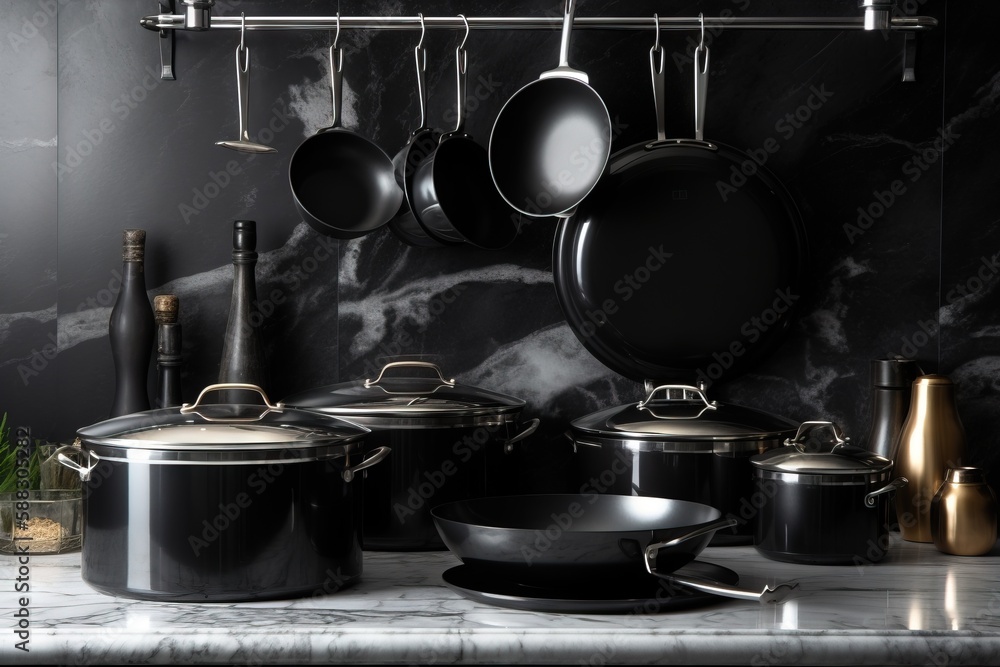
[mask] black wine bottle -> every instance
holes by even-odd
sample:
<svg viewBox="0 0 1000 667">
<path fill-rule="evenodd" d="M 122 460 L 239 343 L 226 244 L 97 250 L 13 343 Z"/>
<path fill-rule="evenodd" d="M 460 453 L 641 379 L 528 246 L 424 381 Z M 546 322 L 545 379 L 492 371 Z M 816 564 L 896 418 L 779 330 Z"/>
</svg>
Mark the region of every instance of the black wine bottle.
<svg viewBox="0 0 1000 667">
<path fill-rule="evenodd" d="M 150 409 L 147 388 L 147 381 L 153 344 L 155 327 L 153 313 L 146 291 L 144 275 L 144 259 L 145 231 L 140 229 L 125 229 L 123 235 L 123 264 L 121 286 L 109 321 L 109 335 L 115 369 L 115 392 L 110 415 L 112 417 Z"/>
<path fill-rule="evenodd" d="M 258 256 L 256 252 L 256 226 L 254 221 L 238 220 L 234 222 L 232 259 L 234 267 L 234 275 L 232 296 L 220 367 L 219 382 L 232 383 L 247 383 L 256 385 L 266 390 L 266 372 L 263 341 L 260 329 L 262 319 L 257 311 L 255 271 Z M 259 396 L 250 392 L 228 392 L 222 392 L 222 401 L 230 403 L 260 402 Z"/>
<path fill-rule="evenodd" d="M 154 315 L 157 326 L 157 394 L 155 404 L 157 408 L 181 406 L 181 384 L 180 373 L 182 360 L 181 349 L 181 325 L 178 320 L 179 308 L 179 298 L 174 295 L 157 295 L 153 301 Z"/>
</svg>

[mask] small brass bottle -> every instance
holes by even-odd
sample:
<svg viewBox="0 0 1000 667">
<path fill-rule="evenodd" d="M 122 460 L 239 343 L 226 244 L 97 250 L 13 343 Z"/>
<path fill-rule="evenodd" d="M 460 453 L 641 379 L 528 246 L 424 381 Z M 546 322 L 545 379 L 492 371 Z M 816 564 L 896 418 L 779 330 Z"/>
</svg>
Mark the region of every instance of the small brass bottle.
<svg viewBox="0 0 1000 667">
<path fill-rule="evenodd" d="M 978 556 L 991 552 L 997 540 L 997 499 L 992 489 L 986 482 L 986 473 L 982 469 L 970 467 L 949 468 L 944 482 L 933 498 L 931 506 L 931 530 L 936 548 L 944 553 L 966 556 Z"/>
<path fill-rule="evenodd" d="M 918 542 L 932 542 L 930 507 L 935 494 L 944 480 L 947 469 L 961 466 L 966 446 L 965 432 L 959 417 L 955 400 L 954 383 L 943 375 L 923 375 L 913 382 L 911 407 L 899 437 L 894 475 L 906 477 L 910 484 L 896 492 L 896 509 L 901 536 L 904 540 Z"/>
</svg>

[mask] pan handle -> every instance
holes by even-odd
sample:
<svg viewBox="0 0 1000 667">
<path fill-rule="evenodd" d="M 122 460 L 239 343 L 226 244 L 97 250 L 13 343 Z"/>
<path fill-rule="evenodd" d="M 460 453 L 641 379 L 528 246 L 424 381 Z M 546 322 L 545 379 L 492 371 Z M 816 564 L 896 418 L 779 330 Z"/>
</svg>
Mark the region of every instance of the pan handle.
<svg viewBox="0 0 1000 667">
<path fill-rule="evenodd" d="M 342 477 L 345 482 L 350 483 L 354 478 L 356 473 L 371 467 L 378 463 L 388 456 L 391 451 L 390 447 L 381 446 L 376 449 L 357 466 L 345 468 L 342 473 Z"/>
<path fill-rule="evenodd" d="M 554 69 L 541 73 L 539 79 L 554 77 L 572 78 L 589 85 L 589 78 L 586 73 L 575 69 L 569 64 L 570 41 L 575 11 L 575 0 L 564 0 L 564 13 L 560 48 L 559 65 Z M 570 217 L 572 213 L 567 211 L 558 217 Z"/>
<path fill-rule="evenodd" d="M 331 89 L 333 122 L 329 129 L 334 129 L 342 127 L 342 98 L 344 50 L 333 45 L 329 49 L 329 63 L 331 75 Z M 339 12 L 338 14 L 338 27 L 339 25 Z"/>
<path fill-rule="evenodd" d="M 656 43 L 650 50 L 650 61 L 653 89 L 653 93 L 657 127 L 657 141 L 666 141 L 665 126 L 665 51 L 660 44 L 660 31 L 658 15 L 654 13 L 654 19 L 656 26 Z"/>
<path fill-rule="evenodd" d="M 707 99 L 707 90 L 709 78 L 709 49 L 703 42 L 695 49 L 694 58 L 694 64 L 695 76 L 694 80 L 695 100 L 695 139 L 703 142 Z"/>
<path fill-rule="evenodd" d="M 420 128 L 426 128 L 426 103 L 427 99 L 426 80 L 427 56 L 423 44 L 426 32 L 423 14 L 419 12 L 419 16 L 421 27 L 421 35 L 420 40 L 414 51 L 417 77 L 418 99 L 420 114 Z"/>
<path fill-rule="evenodd" d="M 96 453 L 86 450 L 80 447 L 81 442 L 78 437 L 73 444 L 61 446 L 52 454 L 61 465 L 73 470 L 79 474 L 81 481 L 88 481 L 91 473 L 97 465 L 100 460 Z M 81 465 L 71 458 L 64 452 L 72 452 L 86 458 L 86 465 Z"/>
<path fill-rule="evenodd" d="M 644 558 L 647 571 L 654 574 L 656 560 L 659 550 L 673 547 L 683 542 L 715 532 L 721 529 L 735 526 L 740 524 L 740 520 L 734 517 L 726 517 L 702 525 L 690 532 L 670 540 L 652 543 L 645 548 Z"/>
<path fill-rule="evenodd" d="M 672 574 L 667 574 L 651 571 L 652 574 L 673 584 L 677 584 L 707 593 L 729 598 L 757 601 L 761 603 L 776 603 L 781 602 L 794 590 L 798 587 L 798 583 L 783 583 L 774 587 L 766 586 L 759 592 L 753 590 L 741 588 L 706 579 Z"/>
</svg>

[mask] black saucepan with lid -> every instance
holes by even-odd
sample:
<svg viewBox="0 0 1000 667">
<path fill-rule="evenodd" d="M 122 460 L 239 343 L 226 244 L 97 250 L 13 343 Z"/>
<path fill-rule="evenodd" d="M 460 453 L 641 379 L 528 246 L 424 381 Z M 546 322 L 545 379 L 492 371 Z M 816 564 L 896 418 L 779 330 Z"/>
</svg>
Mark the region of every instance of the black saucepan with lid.
<svg viewBox="0 0 1000 667">
<path fill-rule="evenodd" d="M 517 444 L 537 429 L 538 419 L 521 424 L 520 415 L 526 403 L 520 399 L 446 379 L 437 365 L 420 361 L 397 361 L 385 365 L 375 379 L 357 380 L 309 390 L 287 398 L 284 403 L 348 419 L 373 430 L 366 440 L 368 450 L 388 445 L 394 449 L 387 465 L 369 473 L 365 486 L 364 548 L 380 550 L 442 550 L 446 548 L 434 526 L 429 510 L 442 503 L 500 493 L 509 480 L 501 478 L 511 467 L 507 460 Z"/>
<path fill-rule="evenodd" d="M 750 544 L 753 535 L 751 498 L 754 490 L 750 458 L 782 445 L 796 431 L 797 423 L 759 410 L 709 401 L 701 388 L 684 385 L 662 385 L 652 390 L 644 401 L 608 408 L 574 420 L 569 435 L 577 452 L 582 494 L 589 492 L 658 497 L 697 502 L 718 508 L 724 516 L 741 519 L 740 525 L 716 532 L 714 544 Z"/>
<path fill-rule="evenodd" d="M 230 601 L 294 597 L 332 592 L 358 581 L 362 572 L 360 471 L 369 468 L 389 454 L 385 447 L 364 456 L 361 445 L 369 430 L 341 419 L 271 403 L 255 385 L 229 383 L 208 386 L 193 405 L 138 412 L 80 428 L 77 442 L 60 450 L 59 461 L 78 471 L 84 482 L 82 572 L 84 581 L 101 592 L 128 597 L 168 601 Z M 259 391 L 266 405 L 209 404 L 202 402 L 207 392 L 239 389 Z"/>
<path fill-rule="evenodd" d="M 801 563 L 830 564 L 864 564 L 877 562 L 885 556 L 889 547 L 888 524 L 889 493 L 908 484 L 905 477 L 892 478 L 892 461 L 849 443 L 838 426 L 830 422 L 812 421 L 802 423 L 794 439 L 790 439 L 787 446 L 752 458 L 756 491 L 754 495 L 758 509 L 755 521 L 754 546 L 764 556 L 777 560 Z M 825 439 L 815 437 L 817 433 L 832 436 Z"/>
</svg>

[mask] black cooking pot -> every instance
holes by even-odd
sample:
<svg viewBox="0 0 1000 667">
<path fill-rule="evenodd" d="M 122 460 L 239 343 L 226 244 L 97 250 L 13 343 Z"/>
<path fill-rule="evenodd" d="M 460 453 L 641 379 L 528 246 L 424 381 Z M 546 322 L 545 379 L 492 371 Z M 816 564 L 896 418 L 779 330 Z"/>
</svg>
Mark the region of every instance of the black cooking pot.
<svg viewBox="0 0 1000 667">
<path fill-rule="evenodd" d="M 572 421 L 570 437 L 578 454 L 580 492 L 660 497 L 697 502 L 718 508 L 726 516 L 741 519 L 741 525 L 716 532 L 713 545 L 751 544 L 753 534 L 751 498 L 754 492 L 750 457 L 782 445 L 784 440 L 795 433 L 797 423 L 758 410 L 710 401 L 699 387 L 683 385 L 663 385 L 656 388 L 641 402 L 606 409 Z"/>
<path fill-rule="evenodd" d="M 287 404 L 342 417 L 372 429 L 365 447 L 390 446 L 394 450 L 388 465 L 370 472 L 365 487 L 364 547 L 375 550 L 442 550 L 446 548 L 434 526 L 430 510 L 439 504 L 500 493 L 493 480 L 505 483 L 503 476 L 490 473 L 511 468 L 505 462 L 515 443 L 529 436 L 538 427 L 537 419 L 522 425 L 517 420 L 526 402 L 503 394 L 459 384 L 443 376 L 439 367 L 426 362 L 402 361 L 388 363 L 374 380 L 360 380 L 313 389 L 285 399 Z M 432 376 L 413 375 L 415 370 L 432 371 Z"/>
<path fill-rule="evenodd" d="M 885 556 L 889 547 L 888 524 L 889 493 L 906 485 L 906 478 L 900 477 L 890 481 L 893 461 L 850 444 L 836 425 L 830 422 L 805 422 L 787 446 L 752 458 L 756 490 L 752 503 L 758 508 L 754 525 L 754 546 L 764 556 L 781 561 L 821 564 L 864 564 L 877 562 Z M 832 440 L 815 439 L 815 431 L 832 434 Z"/>
<path fill-rule="evenodd" d="M 82 577 L 93 588 L 112 595 L 164 601 L 231 601 L 295 597 L 332 592 L 358 581 L 362 572 L 360 478 L 356 473 L 377 463 L 389 453 L 384 447 L 363 458 L 362 443 L 368 430 L 340 419 L 272 404 L 258 387 L 233 383 L 207 386 L 194 405 L 141 412 L 110 419 L 78 430 L 75 459 L 61 452 L 59 461 L 79 472 L 84 482 Z M 206 391 L 252 389 L 264 396 L 265 405 L 201 404 Z"/>
</svg>

